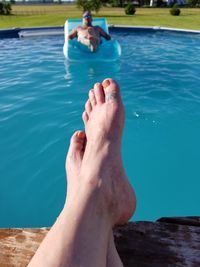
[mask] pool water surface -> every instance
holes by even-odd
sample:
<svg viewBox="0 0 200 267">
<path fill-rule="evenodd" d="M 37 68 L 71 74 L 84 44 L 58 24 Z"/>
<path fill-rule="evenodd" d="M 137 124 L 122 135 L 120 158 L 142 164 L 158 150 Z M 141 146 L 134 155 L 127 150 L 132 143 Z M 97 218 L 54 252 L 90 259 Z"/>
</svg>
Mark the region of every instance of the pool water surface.
<svg viewBox="0 0 200 267">
<path fill-rule="evenodd" d="M 63 42 L 63 37 L 53 37 L 18 39 L 0 39 L 0 148 L 1 152 L 0 173 L 0 227 L 31 227 L 50 226 L 58 215 L 64 203 L 66 190 L 66 182 L 64 165 L 70 137 L 75 130 L 84 128 L 81 117 L 87 97 L 88 92 L 95 82 L 100 82 L 107 77 L 115 78 L 120 85 L 126 113 L 126 121 L 124 133 L 122 150 L 124 163 L 127 174 L 136 191 L 138 204 L 136 213 L 132 220 L 154 220 L 164 216 L 187 216 L 200 214 L 200 169 L 199 165 L 200 153 L 200 74 L 200 37 L 196 35 L 169 34 L 160 32 L 131 33 L 125 32 L 111 34 L 120 42 L 122 49 L 122 55 L 119 61 L 110 63 L 97 62 L 93 63 L 82 62 L 78 64 L 70 63 L 65 60 L 62 52 Z"/>
</svg>

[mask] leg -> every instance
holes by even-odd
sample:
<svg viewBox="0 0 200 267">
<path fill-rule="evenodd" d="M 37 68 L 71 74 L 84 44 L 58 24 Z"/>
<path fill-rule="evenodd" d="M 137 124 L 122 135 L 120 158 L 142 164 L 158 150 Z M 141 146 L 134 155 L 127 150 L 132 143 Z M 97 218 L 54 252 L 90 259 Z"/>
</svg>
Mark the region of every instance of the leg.
<svg viewBox="0 0 200 267">
<path fill-rule="evenodd" d="M 67 163 L 75 159 L 80 167 L 80 174 L 73 172 L 73 168 L 67 170 L 76 176 L 73 182 L 71 178 L 68 182 L 68 197 L 64 209 L 56 222 L 42 243 L 29 265 L 30 266 L 82 266 L 106 266 L 107 249 L 115 252 L 113 248 L 114 243 L 110 242 L 111 230 L 112 226 L 117 223 L 123 223 L 127 221 L 134 211 L 135 207 L 135 196 L 129 184 L 124 172 L 120 155 L 120 143 L 123 124 L 123 108 L 117 85 L 111 79 L 104 82 L 104 88 L 108 87 L 105 93 L 102 86 L 98 85 L 94 91 L 95 93 L 90 92 L 90 96 L 91 110 L 84 113 L 84 119 L 86 128 L 87 140 L 87 144 L 83 157 L 84 142 L 81 141 L 75 144 L 78 149 L 78 153 L 74 153 L 73 149 L 69 150 L 69 155 Z M 76 135 L 82 135 L 84 141 L 84 133 L 80 133 Z M 116 259 L 116 253 L 111 254 Z M 108 262 L 113 257 L 109 257 Z M 114 266 L 121 266 L 118 260 L 119 264 Z M 106 86 L 107 82 L 110 86 Z"/>
<path fill-rule="evenodd" d="M 96 52 L 97 49 L 100 43 L 100 40 L 92 36 L 91 35 L 89 39 L 90 43 L 89 47 L 91 51 L 92 52 Z"/>
<path fill-rule="evenodd" d="M 83 191 L 80 187 L 79 181 L 80 177 L 78 170 L 79 170 L 83 154 L 84 146 L 84 132 L 76 132 L 72 137 L 67 159 L 66 165 L 68 165 L 68 174 L 69 178 L 68 183 L 68 194 L 65 206 L 56 222 L 51 229 L 39 248 L 29 265 L 30 267 L 35 266 L 41 266 L 50 267 L 59 266 L 80 267 L 78 266 L 89 267 L 98 266 L 102 267 L 106 266 L 106 260 L 108 243 L 111 230 L 111 222 L 109 214 L 102 210 L 102 206 L 98 204 L 98 200 L 95 194 L 95 189 L 88 186 L 87 183 L 82 183 Z"/>
<path fill-rule="evenodd" d="M 68 189 L 67 198 L 69 199 L 70 195 L 70 192 L 73 192 L 72 188 L 77 188 L 79 183 L 79 179 L 76 179 L 79 177 L 80 173 L 81 166 L 85 148 L 86 140 L 85 133 L 80 131 L 79 132 L 75 132 L 71 139 L 71 142 L 66 161 L 66 169 L 68 180 Z M 109 267 L 123 267 L 123 265 L 116 250 L 114 242 L 113 233 L 111 232 L 109 239 L 108 245 L 107 258 L 106 266 Z M 89 111 L 91 106 L 89 102 L 87 102 L 86 105 L 86 109 L 89 109 Z"/>
<path fill-rule="evenodd" d="M 71 142 L 66 162 L 66 169 L 68 180 L 68 191 L 67 195 L 68 199 L 70 196 L 70 192 L 73 192 L 72 188 L 78 187 L 79 179 L 76 178 L 79 177 L 80 173 L 81 166 L 85 148 L 86 140 L 85 133 L 80 131 L 75 133 L 74 134 L 71 139 Z M 116 250 L 114 242 L 113 234 L 112 231 L 109 238 L 107 256 L 107 261 L 106 266 L 109 267 L 122 267 L 123 265 Z M 86 104 L 86 109 L 90 111 L 91 104 L 90 106 L 89 100 Z"/>
<path fill-rule="evenodd" d="M 91 125 L 96 122 L 98 115 L 96 115 L 96 118 L 92 120 L 93 113 L 91 112 L 100 106 L 106 103 L 111 104 L 111 106 L 108 106 L 108 111 L 110 108 L 110 112 L 105 112 L 109 114 L 112 112 L 112 104 L 115 104 L 110 102 L 118 100 L 118 104 L 119 112 L 114 112 L 116 117 L 118 113 L 119 115 L 117 125 L 113 122 L 113 127 L 106 125 L 111 128 L 116 129 L 114 126 L 119 126 L 118 130 L 119 130 L 118 134 L 120 135 L 120 130 L 123 126 L 123 109 L 120 96 L 119 95 L 118 87 L 114 81 L 110 79 L 108 79 L 103 82 L 103 92 L 101 84 L 96 84 L 93 90 L 90 91 L 89 98 L 85 106 L 85 111 L 83 114 L 83 119 L 85 123 L 86 133 L 88 128 L 89 120 L 92 119 Z M 135 208 L 136 202 L 135 196 L 133 190 L 129 191 L 130 187 L 127 183 L 126 177 L 124 172 L 121 168 L 122 164 L 120 156 L 119 159 L 119 170 L 121 169 L 122 174 L 119 173 L 120 183 L 124 181 L 124 195 L 129 192 L 127 196 L 127 200 L 129 200 L 127 203 L 128 206 L 125 209 L 125 206 L 122 202 L 122 209 L 124 209 L 124 212 L 120 220 L 115 223 L 126 223 L 130 217 L 128 213 L 134 212 Z M 107 260 L 107 267 L 122 267 L 123 265 L 120 259 L 118 254 L 114 242 L 113 235 L 111 232 L 108 249 Z M 116 155 L 114 156 L 115 160 L 114 161 L 110 160 L 110 164 L 116 161 Z M 104 122 L 111 122 L 114 118 L 110 120 L 104 120 Z M 115 151 L 121 154 L 119 147 Z M 96 124 L 98 130 L 98 121 Z M 119 141 L 115 142 L 120 145 Z M 113 142 L 116 138 L 112 138 Z M 95 127 L 94 125 L 90 127 Z M 90 140 L 90 137 L 87 138 Z M 115 179 L 118 176 L 116 175 Z M 119 199 L 120 201 L 120 196 Z"/>
<path fill-rule="evenodd" d="M 90 52 L 95 52 L 97 49 L 100 43 L 100 41 L 96 38 L 92 36 L 88 36 L 87 38 L 85 37 L 78 38 L 78 41 L 84 45 L 85 45 L 92 51 Z"/>
<path fill-rule="evenodd" d="M 113 220 L 113 224 L 123 224 L 127 222 L 135 210 L 136 204 L 135 194 L 127 179 L 123 166 L 121 155 L 121 140 L 124 123 L 124 110 L 118 86 L 112 79 L 107 79 L 101 84 L 99 83 L 95 84 L 94 88 L 89 92 L 89 100 L 86 106 L 86 110 L 83 114 L 83 118 L 86 132 L 87 142 L 82 163 L 81 172 L 86 173 L 95 177 L 94 180 L 98 183 L 99 187 L 106 195 L 106 203 L 108 203 Z"/>
<path fill-rule="evenodd" d="M 78 38 L 78 41 L 84 45 L 86 45 L 88 48 L 90 44 L 90 40 L 88 38 L 84 37 L 83 38 L 82 36 Z"/>
<path fill-rule="evenodd" d="M 114 241 L 113 233 L 112 232 L 109 240 L 109 243 L 107 257 L 107 261 L 106 266 L 109 267 L 123 267 L 123 265 L 120 258 L 115 246 Z"/>
</svg>

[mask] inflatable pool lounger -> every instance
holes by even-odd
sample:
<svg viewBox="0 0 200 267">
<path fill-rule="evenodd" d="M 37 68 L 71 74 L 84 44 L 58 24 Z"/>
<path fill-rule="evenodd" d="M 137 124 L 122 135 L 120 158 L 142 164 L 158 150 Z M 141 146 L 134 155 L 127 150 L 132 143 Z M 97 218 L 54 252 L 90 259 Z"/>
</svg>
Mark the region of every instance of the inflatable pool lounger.
<svg viewBox="0 0 200 267">
<path fill-rule="evenodd" d="M 63 52 L 66 58 L 71 61 L 115 61 L 120 57 L 121 53 L 121 49 L 120 45 L 117 40 L 111 40 L 107 41 L 102 36 L 101 40 L 101 43 L 98 48 L 96 52 L 94 53 L 91 52 L 88 47 L 78 42 L 76 38 L 72 40 L 68 40 L 68 35 L 74 28 L 82 25 L 82 19 L 70 19 L 65 22 L 65 41 L 63 49 Z M 93 19 L 93 26 L 100 26 L 105 32 L 109 33 L 107 23 L 105 18 L 102 18 L 98 19 Z"/>
</svg>

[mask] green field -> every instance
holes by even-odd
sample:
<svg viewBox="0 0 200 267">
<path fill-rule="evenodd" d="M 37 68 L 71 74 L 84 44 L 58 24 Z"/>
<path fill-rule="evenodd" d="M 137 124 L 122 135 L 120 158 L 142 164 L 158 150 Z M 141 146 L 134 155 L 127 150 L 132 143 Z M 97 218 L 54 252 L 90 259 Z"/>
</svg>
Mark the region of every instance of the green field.
<svg viewBox="0 0 200 267">
<path fill-rule="evenodd" d="M 125 9 L 119 8 L 106 7 L 101 9 L 99 13 L 94 16 L 99 17 L 106 17 L 109 24 L 122 25 L 145 26 L 158 26 L 191 29 L 200 30 L 200 8 L 181 8 L 181 16 L 173 16 L 169 14 L 169 8 L 137 8 L 135 15 L 131 16 L 125 15 L 124 10 Z M 66 5 L 62 4 L 54 5 L 44 5 L 12 5 L 12 15 L 8 16 L 0 16 L 0 28 L 26 27 L 41 26 L 60 26 L 64 25 L 65 20 L 69 18 L 80 18 L 82 12 L 74 5 Z"/>
</svg>

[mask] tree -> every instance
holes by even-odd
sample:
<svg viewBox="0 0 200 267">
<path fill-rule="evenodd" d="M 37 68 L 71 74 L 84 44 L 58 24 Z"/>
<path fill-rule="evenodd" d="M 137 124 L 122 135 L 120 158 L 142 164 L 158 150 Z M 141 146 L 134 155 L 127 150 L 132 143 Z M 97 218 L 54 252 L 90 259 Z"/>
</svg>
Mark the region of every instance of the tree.
<svg viewBox="0 0 200 267">
<path fill-rule="evenodd" d="M 121 7 L 125 6 L 124 5 L 125 0 L 113 0 L 110 2 L 112 2 L 114 6 Z"/>
<path fill-rule="evenodd" d="M 11 10 L 12 10 L 10 2 L 8 2 L 2 1 L 4 2 L 0 2 L 0 15 L 10 15 L 11 14 Z"/>
<path fill-rule="evenodd" d="M 189 6 L 193 7 L 197 6 L 195 7 L 199 7 L 200 5 L 200 0 L 188 0 L 186 1 Z"/>
<path fill-rule="evenodd" d="M 83 9 L 83 11 L 95 11 L 97 14 L 98 12 L 102 6 L 103 5 L 103 1 L 101 0 L 77 0 L 76 3 L 78 7 Z"/>
</svg>

